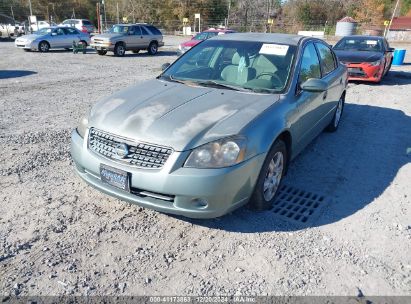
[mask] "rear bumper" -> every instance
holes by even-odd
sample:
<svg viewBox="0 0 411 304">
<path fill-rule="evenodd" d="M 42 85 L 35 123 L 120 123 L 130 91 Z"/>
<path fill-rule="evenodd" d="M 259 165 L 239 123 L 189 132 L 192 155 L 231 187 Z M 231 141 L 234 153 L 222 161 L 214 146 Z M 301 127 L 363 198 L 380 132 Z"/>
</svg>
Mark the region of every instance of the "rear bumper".
<svg viewBox="0 0 411 304">
<path fill-rule="evenodd" d="M 247 203 L 252 193 L 261 167 L 264 161 L 265 155 L 261 154 L 238 165 L 226 168 L 216 169 L 206 169 L 184 168 L 182 164 L 190 152 L 174 152 L 161 169 L 142 169 L 122 164 L 103 157 L 89 150 L 86 141 L 75 130 L 72 134 L 71 141 L 71 154 L 76 166 L 76 171 L 80 177 L 92 186 L 105 193 L 125 201 L 162 212 L 194 218 L 212 218 L 221 216 Z M 129 172 L 131 193 L 124 191 L 101 181 L 99 171 L 102 164 Z M 198 202 L 207 202 L 206 206 Z"/>
<path fill-rule="evenodd" d="M 348 73 L 348 80 L 353 81 L 379 82 L 382 79 L 384 71 L 384 67 L 383 65 L 377 66 L 372 66 L 367 63 L 349 63 L 348 65 L 347 63 Z"/>
</svg>

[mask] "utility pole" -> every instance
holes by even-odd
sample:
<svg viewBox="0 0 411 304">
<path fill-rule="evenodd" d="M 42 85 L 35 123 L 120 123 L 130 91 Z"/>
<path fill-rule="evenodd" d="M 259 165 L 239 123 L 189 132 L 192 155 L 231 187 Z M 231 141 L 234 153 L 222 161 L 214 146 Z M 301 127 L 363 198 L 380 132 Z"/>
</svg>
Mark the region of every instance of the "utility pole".
<svg viewBox="0 0 411 304">
<path fill-rule="evenodd" d="M 31 0 L 29 0 L 29 4 L 30 14 L 31 17 L 33 15 L 32 11 L 32 7 Z"/>
<path fill-rule="evenodd" d="M 117 23 L 119 24 L 120 23 L 119 16 L 119 6 L 117 1 L 116 5 L 117 11 Z"/>
<path fill-rule="evenodd" d="M 392 16 L 390 20 L 390 22 L 388 26 L 388 29 L 384 36 L 385 37 L 387 37 L 389 33 L 392 23 L 393 20 L 395 16 L 396 12 L 397 9 L 399 4 L 400 0 L 397 0 Z"/>
<path fill-rule="evenodd" d="M 11 12 L 13 20 L 16 19 L 14 17 L 13 6 L 11 6 Z"/>
<path fill-rule="evenodd" d="M 230 16 L 231 4 L 231 0 L 228 0 L 228 8 L 226 22 L 226 28 L 228 28 L 229 24 Z"/>
</svg>

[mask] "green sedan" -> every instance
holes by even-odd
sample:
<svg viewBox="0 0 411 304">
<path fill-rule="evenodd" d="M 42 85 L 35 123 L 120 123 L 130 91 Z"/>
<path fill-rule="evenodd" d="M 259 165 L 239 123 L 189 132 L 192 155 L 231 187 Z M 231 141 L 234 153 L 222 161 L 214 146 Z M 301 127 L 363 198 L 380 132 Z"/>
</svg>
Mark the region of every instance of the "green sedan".
<svg viewBox="0 0 411 304">
<path fill-rule="evenodd" d="M 271 207 L 290 161 L 324 130 L 336 131 L 342 116 L 347 85 L 347 70 L 339 62 L 329 45 L 319 39 L 294 35 L 247 33 L 236 33 L 214 37 L 198 44 L 174 62 L 163 66 L 163 72 L 155 79 L 132 86 L 98 102 L 72 133 L 71 142 L 71 152 L 78 175 L 96 189 L 125 201 L 163 212 L 197 218 L 209 218 L 221 216 L 247 203 L 252 209 L 263 210 Z"/>
</svg>

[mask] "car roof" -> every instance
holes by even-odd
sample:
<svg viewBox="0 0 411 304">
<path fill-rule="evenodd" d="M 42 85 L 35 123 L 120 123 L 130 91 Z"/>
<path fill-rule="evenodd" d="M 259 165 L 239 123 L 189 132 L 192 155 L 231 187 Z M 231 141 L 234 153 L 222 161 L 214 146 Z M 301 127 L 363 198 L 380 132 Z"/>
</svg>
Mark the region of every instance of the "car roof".
<svg viewBox="0 0 411 304">
<path fill-rule="evenodd" d="M 113 25 L 125 26 L 140 25 L 150 25 L 152 24 L 144 23 L 118 23 L 120 24 L 115 24 Z"/>
<path fill-rule="evenodd" d="M 204 32 L 234 32 L 234 30 L 228 29 L 209 29 L 207 30 L 202 31 Z"/>
<path fill-rule="evenodd" d="M 243 41 L 263 42 L 270 43 L 275 43 L 291 45 L 298 45 L 302 39 L 306 38 L 308 37 L 297 35 L 288 34 L 272 33 L 233 33 L 229 35 L 219 35 L 210 39 L 217 40 Z"/>
<path fill-rule="evenodd" d="M 345 38 L 349 39 L 360 38 L 377 39 L 383 39 L 385 38 L 381 36 L 369 35 L 352 35 L 348 36 L 345 36 L 341 39 L 345 39 Z"/>
</svg>

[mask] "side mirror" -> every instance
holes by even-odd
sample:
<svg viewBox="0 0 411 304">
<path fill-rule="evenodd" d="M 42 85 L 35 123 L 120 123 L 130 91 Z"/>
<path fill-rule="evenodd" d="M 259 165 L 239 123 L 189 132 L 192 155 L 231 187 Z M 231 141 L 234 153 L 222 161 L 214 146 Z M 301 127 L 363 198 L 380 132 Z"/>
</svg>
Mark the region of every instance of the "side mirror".
<svg viewBox="0 0 411 304">
<path fill-rule="evenodd" d="M 388 48 L 387 52 L 394 52 L 395 50 L 395 48 L 390 48 L 392 47 Z"/>
<path fill-rule="evenodd" d="M 312 78 L 309 79 L 300 85 L 300 86 L 303 91 L 312 92 L 323 92 L 327 90 L 328 86 L 326 82 L 320 79 Z"/>
<path fill-rule="evenodd" d="M 164 71 L 172 64 L 168 63 L 164 63 L 161 67 L 162 71 Z"/>
</svg>

